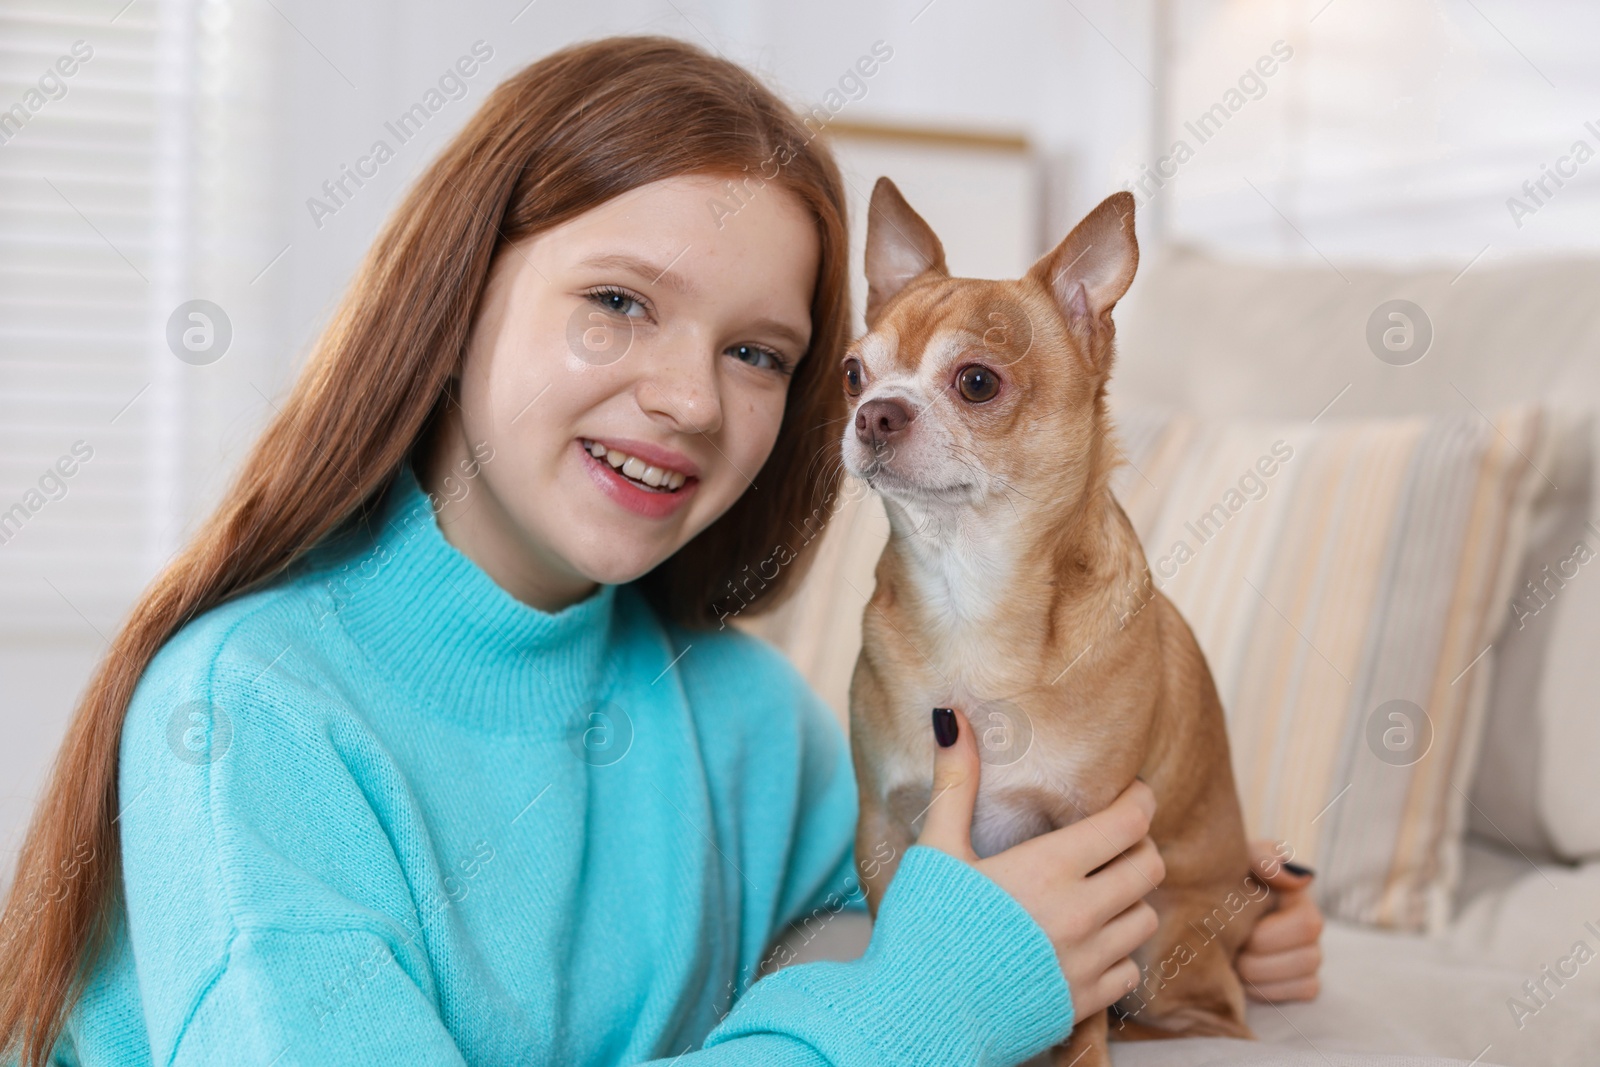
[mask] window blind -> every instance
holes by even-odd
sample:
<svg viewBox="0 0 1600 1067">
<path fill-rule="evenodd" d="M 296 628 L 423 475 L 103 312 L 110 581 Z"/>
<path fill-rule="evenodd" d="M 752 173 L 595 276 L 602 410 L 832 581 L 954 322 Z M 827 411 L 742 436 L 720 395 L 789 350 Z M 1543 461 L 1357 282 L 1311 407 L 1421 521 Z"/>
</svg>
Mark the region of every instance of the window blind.
<svg viewBox="0 0 1600 1067">
<path fill-rule="evenodd" d="M 221 479 L 223 437 L 215 392 L 242 368 L 238 328 L 271 287 L 251 284 L 272 257 L 270 237 L 255 231 L 266 177 L 260 164 L 268 122 L 266 77 L 274 36 L 260 31 L 260 14 L 227 0 L 0 0 L 0 606 L 0 640 L 102 641 L 110 637 L 136 596 L 172 554 Z M 230 343 L 233 366 L 216 363 L 228 350 L 192 345 L 207 339 Z M 188 310 L 202 296 L 217 314 Z M 254 51 L 240 48 L 240 38 L 254 34 Z"/>
<path fill-rule="evenodd" d="M 125 9 L 85 0 L 53 0 L 48 4 L 4 3 L 0 12 L 0 216 L 0 574 L 0 632 L 19 636 L 80 635 L 85 627 L 105 630 L 150 572 L 162 460 L 156 427 L 164 386 L 149 352 L 148 329 L 158 288 L 171 268 L 155 235 L 162 159 L 156 147 L 161 116 L 156 67 L 161 32 L 154 5 L 136 3 Z"/>
</svg>

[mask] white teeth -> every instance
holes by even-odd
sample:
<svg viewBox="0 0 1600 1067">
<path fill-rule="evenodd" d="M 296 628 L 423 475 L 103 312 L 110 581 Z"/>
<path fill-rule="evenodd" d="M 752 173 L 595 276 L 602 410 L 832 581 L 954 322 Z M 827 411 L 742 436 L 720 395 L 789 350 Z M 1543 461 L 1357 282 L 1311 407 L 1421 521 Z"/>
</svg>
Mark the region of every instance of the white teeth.
<svg viewBox="0 0 1600 1067">
<path fill-rule="evenodd" d="M 681 473 L 650 465 L 639 459 L 595 441 L 582 441 L 583 446 L 594 458 L 604 460 L 626 476 L 655 488 L 662 488 L 672 492 L 685 484 L 687 477 Z"/>
</svg>

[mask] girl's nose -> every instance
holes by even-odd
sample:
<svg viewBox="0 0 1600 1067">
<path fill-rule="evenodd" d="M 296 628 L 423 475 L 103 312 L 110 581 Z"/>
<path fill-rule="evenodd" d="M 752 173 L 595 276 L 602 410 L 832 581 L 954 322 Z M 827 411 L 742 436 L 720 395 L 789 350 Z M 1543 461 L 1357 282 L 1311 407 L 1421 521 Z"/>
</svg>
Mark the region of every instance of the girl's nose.
<svg viewBox="0 0 1600 1067">
<path fill-rule="evenodd" d="M 637 386 L 638 403 L 647 414 L 669 420 L 679 432 L 713 434 L 720 428 L 722 416 L 715 362 L 717 355 L 691 337 L 680 337 L 651 347 L 650 351 L 637 353 L 646 365 Z"/>
</svg>

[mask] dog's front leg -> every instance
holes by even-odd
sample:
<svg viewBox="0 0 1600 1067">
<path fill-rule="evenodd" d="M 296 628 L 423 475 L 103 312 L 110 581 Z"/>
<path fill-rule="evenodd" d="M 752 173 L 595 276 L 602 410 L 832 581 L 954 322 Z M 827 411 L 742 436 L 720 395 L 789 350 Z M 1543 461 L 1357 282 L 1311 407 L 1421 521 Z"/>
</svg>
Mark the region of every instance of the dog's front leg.
<svg viewBox="0 0 1600 1067">
<path fill-rule="evenodd" d="M 1117 1039 L 1137 1040 L 1156 1037 L 1218 1036 L 1253 1040 L 1254 1035 L 1246 1022 L 1244 989 L 1233 965 L 1238 951 L 1262 909 L 1226 885 L 1182 889 L 1164 884 L 1149 898 L 1161 917 L 1157 933 L 1134 954 L 1143 974 L 1141 985 L 1118 1004 L 1123 1016 L 1113 1031 Z M 1239 913 L 1232 915 L 1223 901 L 1242 901 Z"/>
<path fill-rule="evenodd" d="M 875 919 L 879 904 L 906 850 L 916 840 L 911 831 L 892 816 L 886 805 L 873 789 L 862 789 L 855 852 L 858 874 L 866 891 L 869 914 Z"/>
<path fill-rule="evenodd" d="M 1110 1061 L 1107 1045 L 1108 1023 L 1106 1011 L 1102 1010 L 1076 1023 L 1069 1040 L 1050 1049 L 1052 1067 L 1109 1067 Z"/>
</svg>

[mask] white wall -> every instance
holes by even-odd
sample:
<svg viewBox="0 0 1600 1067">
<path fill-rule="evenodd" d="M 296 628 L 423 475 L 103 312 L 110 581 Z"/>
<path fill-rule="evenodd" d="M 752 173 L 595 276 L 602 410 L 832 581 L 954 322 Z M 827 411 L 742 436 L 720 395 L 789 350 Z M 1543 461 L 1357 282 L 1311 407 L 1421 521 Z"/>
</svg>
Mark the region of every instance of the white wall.
<svg viewBox="0 0 1600 1067">
<path fill-rule="evenodd" d="M 294 248 L 282 265 L 292 279 L 286 314 L 298 348 L 314 336 L 382 218 L 431 154 L 466 118 L 489 84 L 542 54 L 576 40 L 616 33 L 661 32 L 705 45 L 758 71 L 796 104 L 815 103 L 877 39 L 895 52 L 839 117 L 1007 129 L 1084 155 L 1080 200 L 1085 209 L 1106 192 L 1115 153 L 1139 146 L 1148 86 L 1068 6 L 1031 0 L 982 6 L 955 0 L 908 3 L 827 2 L 802 6 L 773 3 L 570 4 L 539 0 L 516 17 L 520 3 L 384 4 L 369 2 L 345 5 L 281 4 L 298 26 L 358 88 L 353 90 L 304 40 L 288 40 L 282 107 L 293 144 L 283 157 L 283 193 L 272 209 L 290 220 Z M 494 49 L 494 57 L 464 100 L 449 105 L 344 209 L 315 228 L 302 201 L 383 133 L 382 123 L 416 100 L 439 72 L 478 39 Z M 1142 51 L 1146 30 L 1127 18 L 1126 5 L 1088 1 L 1078 5 L 1132 52 Z"/>
</svg>

